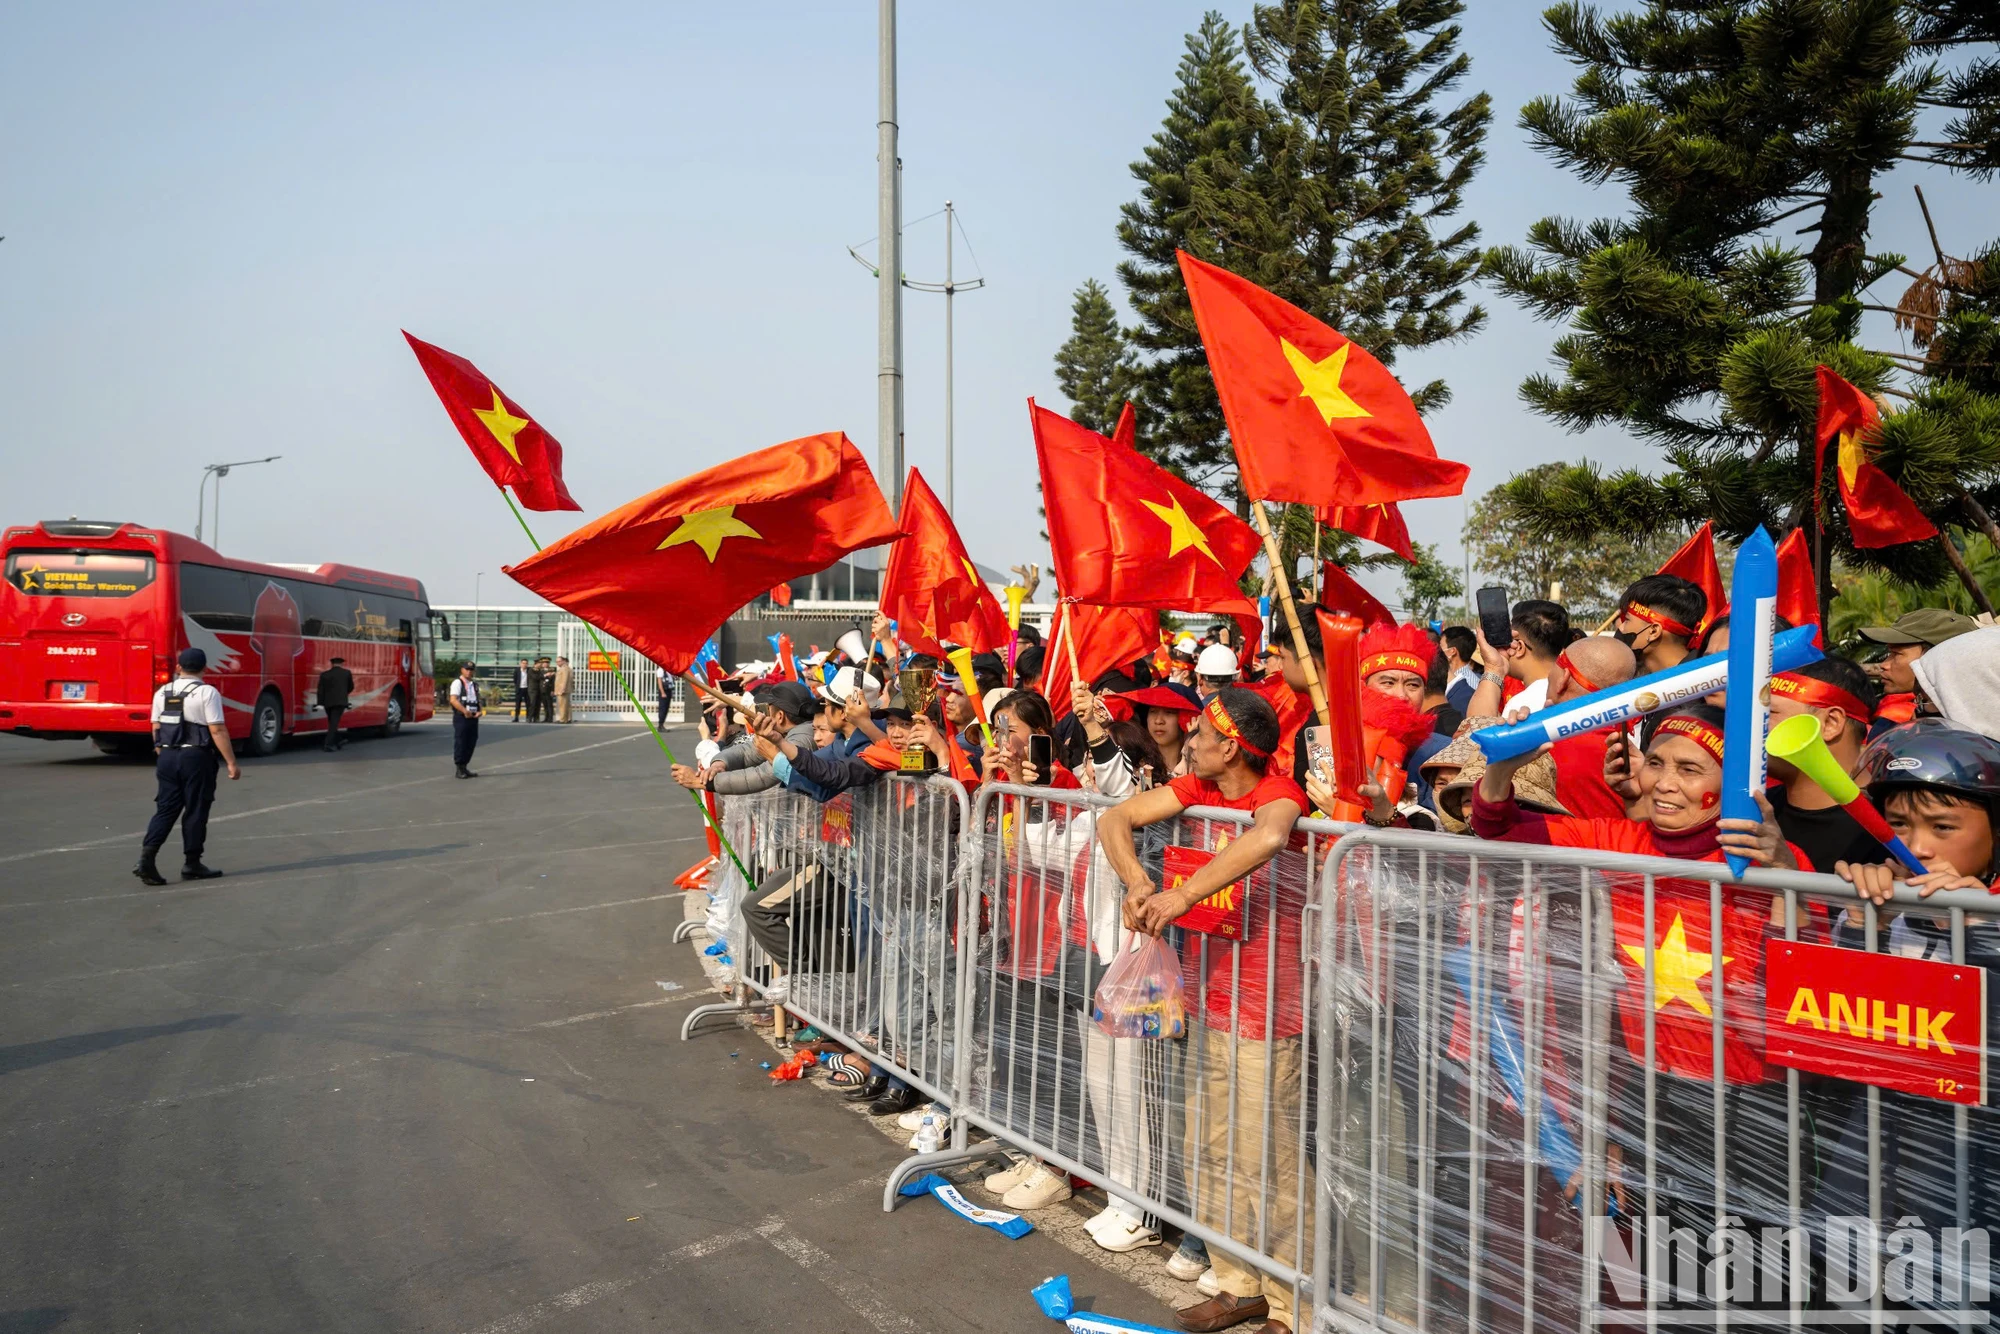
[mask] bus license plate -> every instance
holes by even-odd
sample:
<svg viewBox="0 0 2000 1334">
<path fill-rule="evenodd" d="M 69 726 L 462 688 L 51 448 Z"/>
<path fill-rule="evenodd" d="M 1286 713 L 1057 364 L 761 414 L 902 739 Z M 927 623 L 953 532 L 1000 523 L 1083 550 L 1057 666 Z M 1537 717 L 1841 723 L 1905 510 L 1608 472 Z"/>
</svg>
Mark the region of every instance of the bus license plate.
<svg viewBox="0 0 2000 1334">
<path fill-rule="evenodd" d="M 62 686 L 62 698 L 66 701 L 82 701 L 87 699 L 88 683 L 74 682 L 64 682 Z"/>
</svg>

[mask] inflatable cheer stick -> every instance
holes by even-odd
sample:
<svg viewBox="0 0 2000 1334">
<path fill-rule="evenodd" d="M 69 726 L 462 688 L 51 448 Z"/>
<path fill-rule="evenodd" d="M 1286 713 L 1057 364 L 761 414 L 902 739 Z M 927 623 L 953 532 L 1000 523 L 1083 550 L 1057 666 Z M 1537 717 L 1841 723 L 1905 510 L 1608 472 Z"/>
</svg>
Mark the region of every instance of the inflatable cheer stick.
<svg viewBox="0 0 2000 1334">
<path fill-rule="evenodd" d="M 991 750 L 994 744 L 993 736 L 987 718 L 982 696 L 974 674 L 972 663 L 973 651 L 970 646 L 962 646 L 948 652 L 947 657 L 961 681 L 961 686 L 971 702 L 980 725 L 985 748 Z"/>
<path fill-rule="evenodd" d="M 1870 835 L 1916 876 L 1927 870 L 1889 826 L 1879 811 L 1830 752 L 1821 734 L 1819 721 L 1814 715 L 1804 714 L 1788 718 L 1771 729 L 1766 745 L 1769 755 L 1789 761 L 1827 793 Z"/>
<path fill-rule="evenodd" d="M 1022 617 L 1022 610 L 1028 591 L 1024 585 L 1008 584 L 1003 590 L 1006 602 L 1006 616 L 1010 631 L 1007 662 L 1010 679 L 1015 667 L 1018 651 L 1018 632 Z"/>
<path fill-rule="evenodd" d="M 1725 689 L 1729 678 L 1727 654 L 1717 654 L 1682 664 L 1536 712 L 1523 722 L 1485 728 L 1471 735 L 1492 764 L 1526 754 L 1544 744 L 1575 735 L 1612 727 Z M 1813 643 L 1813 627 L 1808 625 L 1779 633 L 1773 643 L 1770 664 L 1772 672 L 1790 671 L 1820 659 L 1824 655 Z"/>
<path fill-rule="evenodd" d="M 1315 608 L 1321 631 L 1331 725 L 1329 739 L 1334 765 L 1332 782 L 1340 798 L 1365 808 L 1369 805 L 1358 790 L 1368 779 L 1364 750 L 1359 651 L 1362 622 L 1358 617 L 1330 612 Z M 1390 799 L 1401 800 L 1400 784 Z"/>
<path fill-rule="evenodd" d="M 1775 545 L 1761 525 L 1739 546 L 1731 583 L 1731 636 L 1727 655 L 1731 684 L 1726 703 L 1720 818 L 1761 821 L 1762 814 L 1756 799 L 1767 783 L 1765 742 L 1769 721 L 1769 679 L 1772 673 L 1773 630 L 1778 584 Z M 1730 852 L 1724 856 L 1732 875 L 1740 879 L 1751 864 L 1747 858 Z"/>
</svg>

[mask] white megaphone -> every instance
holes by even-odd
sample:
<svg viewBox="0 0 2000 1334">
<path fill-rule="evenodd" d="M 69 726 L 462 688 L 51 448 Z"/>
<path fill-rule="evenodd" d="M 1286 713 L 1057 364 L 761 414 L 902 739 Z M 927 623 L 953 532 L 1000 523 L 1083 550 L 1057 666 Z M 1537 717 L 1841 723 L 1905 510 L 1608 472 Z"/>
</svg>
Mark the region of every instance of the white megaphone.
<svg viewBox="0 0 2000 1334">
<path fill-rule="evenodd" d="M 859 629 L 850 629 L 839 637 L 835 647 L 853 663 L 865 663 L 869 656 L 868 646 Z"/>
</svg>

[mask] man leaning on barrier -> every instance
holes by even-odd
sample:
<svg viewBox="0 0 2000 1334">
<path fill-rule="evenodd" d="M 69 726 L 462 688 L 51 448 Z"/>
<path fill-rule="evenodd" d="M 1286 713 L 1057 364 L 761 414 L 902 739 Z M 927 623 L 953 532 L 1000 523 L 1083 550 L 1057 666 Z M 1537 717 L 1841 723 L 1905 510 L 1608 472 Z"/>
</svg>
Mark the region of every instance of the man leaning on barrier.
<svg viewBox="0 0 2000 1334">
<path fill-rule="evenodd" d="M 1186 746 L 1192 772 L 1113 807 L 1097 822 L 1102 851 L 1126 888 L 1123 916 L 1128 928 L 1157 936 L 1201 901 L 1257 872 L 1285 848 L 1308 801 L 1289 776 L 1268 771 L 1280 738 L 1278 717 L 1266 701 L 1242 688 L 1225 688 L 1209 699 Z M 1296 1201 L 1286 1165 L 1298 1163 L 1302 1088 L 1302 1028 L 1295 970 L 1276 969 L 1278 993 L 1261 1013 L 1236 1015 L 1229 948 L 1206 953 L 1214 975 L 1201 979 L 1206 1004 L 1189 1010 L 1190 1075 L 1187 1162 L 1199 1164 L 1192 1211 L 1200 1223 L 1231 1235 L 1267 1255 L 1287 1254 L 1297 1235 Z M 1171 820 L 1195 805 L 1254 812 L 1254 823 L 1176 890 L 1161 892 L 1136 854 L 1133 829 Z M 1218 1248 L 1210 1252 L 1221 1295 L 1176 1314 L 1183 1329 L 1213 1331 L 1268 1317 L 1267 1329 L 1286 1334 L 1299 1326 L 1289 1287 L 1244 1265 Z M 1298 922 L 1280 916 L 1273 931 L 1256 921 L 1257 932 L 1242 945 L 1241 976 L 1264 975 L 1265 964 L 1248 956 L 1275 947 L 1296 959 Z M 1287 1179 L 1266 1189 L 1262 1165 Z"/>
</svg>

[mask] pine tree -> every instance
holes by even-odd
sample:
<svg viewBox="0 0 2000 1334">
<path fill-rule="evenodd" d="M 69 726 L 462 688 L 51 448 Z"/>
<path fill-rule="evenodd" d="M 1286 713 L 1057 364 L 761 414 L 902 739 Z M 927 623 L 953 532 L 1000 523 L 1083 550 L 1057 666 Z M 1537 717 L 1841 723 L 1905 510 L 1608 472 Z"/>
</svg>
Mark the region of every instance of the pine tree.
<svg viewBox="0 0 2000 1334">
<path fill-rule="evenodd" d="M 1071 404 L 1070 418 L 1093 431 L 1109 435 L 1132 388 L 1134 377 L 1133 360 L 1106 288 L 1091 278 L 1074 295 L 1070 338 L 1056 351 L 1055 360 L 1057 383 Z"/>
<path fill-rule="evenodd" d="M 1276 89 L 1277 112 L 1266 140 L 1274 183 L 1288 191 L 1278 203 L 1293 247 L 1275 289 L 1393 366 L 1399 348 L 1417 348 L 1470 335 L 1486 321 L 1483 308 L 1465 305 L 1464 291 L 1479 267 L 1478 226 L 1468 221 L 1442 234 L 1433 229 L 1460 211 L 1463 191 L 1483 160 L 1483 140 L 1491 118 L 1490 98 L 1482 92 L 1444 109 L 1437 105 L 1469 71 L 1470 58 L 1457 48 L 1462 0 L 1284 0 L 1257 6 L 1246 34 L 1246 53 L 1259 76 Z M 1441 406 L 1450 396 L 1442 380 L 1411 389 L 1420 410 Z"/>
<path fill-rule="evenodd" d="M 1966 38 L 1964 23 L 1913 46 L 1914 6 L 1877 0 L 1652 0 L 1637 12 L 1605 18 L 1580 3 L 1560 3 L 1544 15 L 1558 47 L 1581 69 L 1569 99 L 1541 98 L 1524 109 L 1520 122 L 1540 148 L 1585 181 L 1619 181 L 1632 199 L 1628 217 L 1584 222 L 1549 217 L 1531 228 L 1528 247 L 1489 251 L 1484 272 L 1534 313 L 1569 325 L 1554 347 L 1563 375 L 1530 377 L 1521 390 L 1531 407 L 1575 430 L 1616 422 L 1661 448 L 1674 471 L 1656 478 L 1634 469 L 1605 477 L 1587 463 L 1515 479 L 1508 494 L 1539 540 L 1585 543 L 1610 530 L 1638 537 L 1650 529 L 1714 518 L 1721 533 L 1739 539 L 1760 522 L 1776 533 L 1807 520 L 1813 507 L 1815 366 L 1823 362 L 1869 393 L 1892 391 L 1893 357 L 1856 345 L 1866 289 L 1901 264 L 1902 256 L 1868 254 L 1865 243 L 1879 178 L 1901 159 L 1942 160 L 1914 138 L 1919 111 L 1944 84 L 1924 53 Z M 1924 464 L 1906 472 L 1904 450 L 1888 441 L 1877 461 L 1927 510 L 1942 500 L 1921 478 L 1930 467 L 1988 486 L 2000 455 L 1932 434 Z M 1938 542 L 1856 553 L 1828 473 L 1828 551 L 1929 582 L 1945 571 Z M 1801 217 L 1810 251 L 1768 239 L 1776 225 Z"/>
<path fill-rule="evenodd" d="M 1267 202 L 1274 193 L 1259 142 L 1270 117 L 1252 82 L 1236 32 L 1219 13 L 1210 11 L 1187 39 L 1162 127 L 1131 170 L 1141 187 L 1138 200 L 1122 205 L 1117 237 L 1129 256 L 1117 271 L 1140 322 L 1129 337 L 1150 356 L 1139 366 L 1136 398 L 1141 414 L 1141 445 L 1153 458 L 1223 495 L 1234 495 L 1234 467 L 1218 402 L 1174 253 L 1178 248 L 1259 281 L 1268 280 L 1271 260 L 1287 247 Z"/>
</svg>

